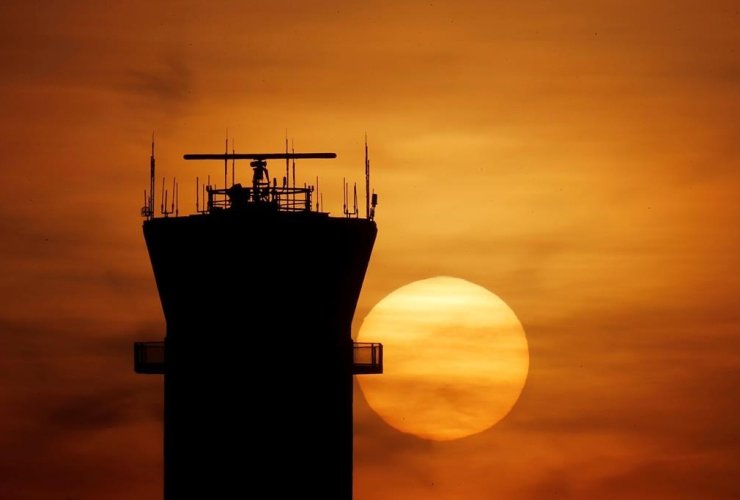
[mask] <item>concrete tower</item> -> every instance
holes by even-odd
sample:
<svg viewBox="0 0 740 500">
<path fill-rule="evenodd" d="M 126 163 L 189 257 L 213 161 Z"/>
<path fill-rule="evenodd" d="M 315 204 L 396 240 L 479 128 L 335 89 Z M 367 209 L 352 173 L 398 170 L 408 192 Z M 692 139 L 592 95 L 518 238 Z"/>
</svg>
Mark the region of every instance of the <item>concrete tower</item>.
<svg viewBox="0 0 740 500">
<path fill-rule="evenodd" d="M 355 344 L 350 336 L 352 320 L 377 233 L 373 215 L 377 198 L 367 195 L 366 218 L 358 217 L 357 204 L 338 218 L 313 208 L 314 186 L 298 188 L 290 184 L 287 173 L 280 188 L 269 176 L 266 160 L 306 158 L 334 158 L 334 153 L 304 153 L 185 155 L 186 159 L 221 161 L 250 159 L 254 177 L 250 188 L 236 184 L 220 189 L 204 185 L 202 210 L 193 215 L 177 217 L 177 186 L 173 187 L 171 211 L 162 200 L 162 217 L 154 214 L 154 152 L 152 146 L 151 185 L 142 213 L 146 218 L 143 229 L 166 321 L 165 341 L 135 344 L 135 370 L 139 373 L 164 374 L 164 500 L 248 498 L 296 499 L 309 496 L 330 500 L 352 499 L 353 430 L 352 425 L 353 375 L 382 373 L 382 344 Z"/>
</svg>

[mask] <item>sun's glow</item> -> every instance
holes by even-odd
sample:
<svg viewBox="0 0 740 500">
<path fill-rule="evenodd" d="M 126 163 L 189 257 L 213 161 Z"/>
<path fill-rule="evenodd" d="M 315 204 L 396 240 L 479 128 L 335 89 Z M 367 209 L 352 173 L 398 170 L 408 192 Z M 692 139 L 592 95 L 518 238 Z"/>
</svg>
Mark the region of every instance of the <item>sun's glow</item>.
<svg viewBox="0 0 740 500">
<path fill-rule="evenodd" d="M 368 403 L 387 423 L 400 431 L 433 440 L 450 440 L 460 438 L 486 430 L 508 414 L 518 399 L 526 380 L 529 364 L 528 346 L 523 327 L 514 313 L 505 302 L 485 288 L 461 279 L 449 277 L 435 277 L 408 284 L 394 291 L 379 302 L 364 319 L 358 335 L 359 342 L 382 342 L 384 346 L 384 374 L 358 376 L 359 384 Z"/>
</svg>

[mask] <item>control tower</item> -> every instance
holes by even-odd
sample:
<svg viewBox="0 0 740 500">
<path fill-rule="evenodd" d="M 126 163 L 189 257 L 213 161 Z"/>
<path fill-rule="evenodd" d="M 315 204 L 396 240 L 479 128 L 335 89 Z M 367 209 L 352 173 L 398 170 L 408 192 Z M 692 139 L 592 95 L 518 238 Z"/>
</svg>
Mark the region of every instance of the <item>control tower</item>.
<svg viewBox="0 0 740 500">
<path fill-rule="evenodd" d="M 144 194 L 143 230 L 166 322 L 164 341 L 135 343 L 134 352 L 136 373 L 164 375 L 164 500 L 249 498 L 347 500 L 352 499 L 353 441 L 353 375 L 383 373 L 383 345 L 354 343 L 351 337 L 351 324 L 377 233 L 374 215 L 377 197 L 369 192 L 369 160 L 365 160 L 366 190 L 365 218 L 359 216 L 355 187 L 353 211 L 349 207 L 349 187 L 345 186 L 345 212 L 336 218 L 321 210 L 316 186 L 297 187 L 289 178 L 291 161 L 295 180 L 295 159 L 335 159 L 335 153 L 297 153 L 185 155 L 184 159 L 224 161 L 224 187 L 196 184 L 196 214 L 179 216 L 177 183 L 171 193 L 162 191 L 161 215 L 155 216 L 154 199 L 155 159 L 152 145 L 150 190 Z M 233 183 L 236 160 L 248 160 L 253 173 L 251 187 Z M 285 173 L 281 185 L 269 176 L 267 160 L 285 160 Z M 229 162 L 232 168 L 232 185 L 227 187 Z"/>
</svg>

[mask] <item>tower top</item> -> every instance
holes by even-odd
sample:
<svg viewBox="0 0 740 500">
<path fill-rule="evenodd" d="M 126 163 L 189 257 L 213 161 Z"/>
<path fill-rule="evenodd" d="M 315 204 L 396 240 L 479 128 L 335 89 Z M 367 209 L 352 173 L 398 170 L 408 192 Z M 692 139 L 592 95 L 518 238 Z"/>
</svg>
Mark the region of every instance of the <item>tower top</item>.
<svg viewBox="0 0 740 500">
<path fill-rule="evenodd" d="M 224 184 L 221 188 L 211 184 L 209 175 L 207 183 L 200 183 L 200 179 L 196 177 L 196 211 L 201 214 L 208 214 L 225 210 L 250 210 L 292 212 L 311 212 L 328 216 L 328 212 L 321 211 L 324 203 L 319 203 L 322 198 L 318 192 L 318 176 L 315 185 L 296 186 L 295 177 L 295 161 L 299 159 L 334 159 L 338 154 L 331 152 L 289 152 L 286 144 L 286 151 L 278 153 L 228 153 L 228 138 L 225 153 L 185 154 L 182 159 L 190 161 L 208 160 L 224 162 Z M 251 186 L 244 186 L 234 181 L 235 177 L 236 160 L 250 160 L 250 166 L 253 171 Z M 154 204 L 154 157 L 152 152 L 151 169 L 151 178 L 149 196 L 145 193 L 145 205 L 142 209 L 142 216 L 151 219 L 155 217 Z M 286 172 L 281 182 L 275 177 L 271 178 L 267 165 L 267 160 L 286 160 Z M 349 195 L 345 193 L 344 217 L 359 218 L 359 212 L 355 184 L 354 211 L 349 208 Z M 366 199 L 370 198 L 369 187 L 369 165 L 366 146 L 365 170 L 366 180 Z M 371 221 L 374 217 L 377 195 L 372 195 L 372 210 L 366 207 L 366 217 Z M 228 187 L 228 160 L 232 161 L 231 185 Z M 167 192 L 163 186 L 162 194 L 162 206 L 166 205 Z M 289 174 L 289 164 L 292 159 L 293 166 L 292 180 Z M 348 193 L 349 186 L 345 184 L 342 191 Z M 171 214 L 163 210 L 162 214 L 166 217 Z M 312 198 L 317 202 L 312 204 Z M 173 201 L 175 195 L 173 187 Z"/>
</svg>

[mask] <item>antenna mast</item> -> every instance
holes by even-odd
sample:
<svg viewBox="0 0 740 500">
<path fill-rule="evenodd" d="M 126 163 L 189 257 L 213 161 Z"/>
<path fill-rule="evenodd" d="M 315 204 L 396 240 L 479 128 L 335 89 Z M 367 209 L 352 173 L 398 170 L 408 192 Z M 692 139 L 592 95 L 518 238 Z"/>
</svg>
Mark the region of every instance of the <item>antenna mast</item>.
<svg viewBox="0 0 740 500">
<path fill-rule="evenodd" d="M 355 217 L 358 217 L 359 211 L 358 201 L 357 194 L 357 186 L 355 181 L 353 189 L 354 189 L 354 205 L 353 203 L 354 209 L 354 213 Z"/>
<path fill-rule="evenodd" d="M 162 185 L 163 186 L 162 191 L 162 197 L 161 212 L 164 216 L 166 211 L 165 206 L 166 201 L 165 200 L 165 193 L 166 195 L 165 188 L 165 179 L 163 176 L 163 180 Z"/>
<path fill-rule="evenodd" d="M 150 162 L 150 197 L 148 203 L 149 207 L 148 211 L 149 219 L 154 217 L 155 175 L 155 148 L 154 131 L 152 134 L 152 148 Z"/>
<path fill-rule="evenodd" d="M 293 156 L 292 165 L 292 187 L 295 188 L 295 150 L 294 146 L 293 139 L 291 139 L 291 144 Z M 295 208 L 295 189 L 294 189 L 291 195 L 293 208 L 294 206 Z"/>
<path fill-rule="evenodd" d="M 289 169 L 290 165 L 290 161 L 288 155 L 289 151 L 288 146 L 288 140 L 287 129 L 286 127 L 285 136 L 285 142 L 286 164 L 286 170 L 285 181 L 284 183 L 285 187 L 289 187 L 290 180 Z"/>
<path fill-rule="evenodd" d="M 228 158 L 227 160 L 228 152 L 228 129 L 227 127 L 226 132 L 225 148 L 224 167 L 224 189 L 228 186 L 227 182 L 228 174 Z"/>
<path fill-rule="evenodd" d="M 176 179 L 177 178 L 173 177 L 173 192 L 172 199 L 171 204 L 172 202 L 170 213 L 174 213 L 175 211 L 175 207 L 177 195 L 177 186 Z"/>
<path fill-rule="evenodd" d="M 368 148 L 367 133 L 365 133 L 365 174 L 366 208 L 366 218 L 370 219 L 370 165 L 368 152 Z"/>
</svg>

